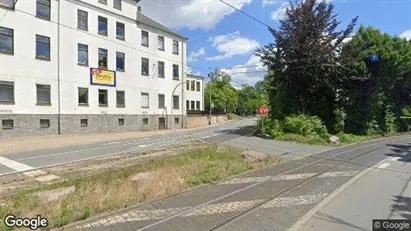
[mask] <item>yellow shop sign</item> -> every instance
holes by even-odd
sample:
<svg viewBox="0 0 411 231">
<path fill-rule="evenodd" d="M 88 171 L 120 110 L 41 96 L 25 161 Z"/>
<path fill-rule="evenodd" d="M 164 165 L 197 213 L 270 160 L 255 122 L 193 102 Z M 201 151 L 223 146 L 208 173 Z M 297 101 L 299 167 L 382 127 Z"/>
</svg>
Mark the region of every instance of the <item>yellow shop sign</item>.
<svg viewBox="0 0 411 231">
<path fill-rule="evenodd" d="M 98 69 L 99 68 L 90 68 L 90 84 L 95 85 L 112 86 L 116 86 L 116 72 L 114 71 Z"/>
</svg>

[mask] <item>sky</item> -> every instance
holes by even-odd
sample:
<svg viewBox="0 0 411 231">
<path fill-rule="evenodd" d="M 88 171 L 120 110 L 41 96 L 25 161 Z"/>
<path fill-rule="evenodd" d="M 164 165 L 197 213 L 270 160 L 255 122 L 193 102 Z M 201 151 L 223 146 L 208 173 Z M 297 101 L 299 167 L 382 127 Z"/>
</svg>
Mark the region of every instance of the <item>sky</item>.
<svg viewBox="0 0 411 231">
<path fill-rule="evenodd" d="M 258 81 L 263 79 L 266 69 L 254 54 L 255 50 L 268 44 L 273 41 L 273 37 L 266 27 L 232 8 L 218 0 L 141 0 L 143 13 L 166 26 L 189 38 L 187 45 L 187 54 L 188 68 L 186 72 L 206 77 L 209 72 L 217 68 L 227 71 L 232 77 L 232 85 L 238 89 L 243 83 L 253 85 Z M 325 0 L 335 5 L 335 11 L 338 15 L 337 19 L 341 22 L 342 27 L 346 26 L 354 17 L 360 16 L 355 31 L 362 25 L 375 27 L 388 34 L 411 39 L 411 0 Z M 279 20 L 283 18 L 288 0 L 225 0 L 226 2 L 247 13 L 275 29 L 279 27 Z"/>
</svg>

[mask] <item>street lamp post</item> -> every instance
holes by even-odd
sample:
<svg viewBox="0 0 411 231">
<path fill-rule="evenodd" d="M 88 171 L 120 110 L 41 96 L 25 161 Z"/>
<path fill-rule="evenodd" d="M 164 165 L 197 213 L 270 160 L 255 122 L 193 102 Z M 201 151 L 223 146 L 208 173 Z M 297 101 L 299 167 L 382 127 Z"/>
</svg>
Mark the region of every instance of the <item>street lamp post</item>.
<svg viewBox="0 0 411 231">
<path fill-rule="evenodd" d="M 209 118 L 210 116 L 209 121 L 209 125 L 211 125 L 212 117 L 212 102 L 211 93 L 211 89 L 212 85 L 211 84 L 211 80 L 209 84 L 210 86 L 210 94 L 209 92 L 210 97 L 208 98 L 210 98 L 209 113 Z"/>
</svg>

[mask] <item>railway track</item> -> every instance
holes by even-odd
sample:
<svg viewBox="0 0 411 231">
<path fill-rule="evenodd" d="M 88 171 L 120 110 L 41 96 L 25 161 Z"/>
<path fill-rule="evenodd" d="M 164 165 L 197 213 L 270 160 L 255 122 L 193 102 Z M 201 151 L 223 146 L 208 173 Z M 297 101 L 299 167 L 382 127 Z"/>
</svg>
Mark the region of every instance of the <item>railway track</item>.
<svg viewBox="0 0 411 231">
<path fill-rule="evenodd" d="M 333 161 L 335 162 L 328 167 L 312 176 L 301 181 L 279 192 L 257 204 L 228 219 L 224 222 L 209 229 L 212 230 L 223 230 L 231 224 L 253 212 L 266 204 L 299 187 L 312 181 L 325 173 L 333 170 L 345 164 L 352 164 L 353 161 L 371 154 L 376 151 L 386 148 L 388 143 L 392 141 L 400 142 L 404 140 L 408 140 L 411 138 L 408 137 L 404 138 L 387 140 L 381 145 L 378 141 L 374 141 L 369 144 L 333 154 L 328 156 L 322 157 L 310 162 L 272 176 L 273 177 L 279 177 L 320 163 L 326 161 Z M 270 180 L 263 180 L 234 191 L 203 203 L 181 212 L 145 226 L 136 230 L 150 230 L 160 225 L 183 216 L 187 214 L 200 209 L 208 205 L 213 204 L 227 198 L 246 191 L 250 189 L 262 185 Z M 359 153 L 345 160 L 335 159 L 343 154 L 352 153 L 357 152 Z M 362 150 L 372 146 L 377 146 L 376 148 L 363 152 Z M 312 154 L 311 158 L 315 158 Z"/>
</svg>

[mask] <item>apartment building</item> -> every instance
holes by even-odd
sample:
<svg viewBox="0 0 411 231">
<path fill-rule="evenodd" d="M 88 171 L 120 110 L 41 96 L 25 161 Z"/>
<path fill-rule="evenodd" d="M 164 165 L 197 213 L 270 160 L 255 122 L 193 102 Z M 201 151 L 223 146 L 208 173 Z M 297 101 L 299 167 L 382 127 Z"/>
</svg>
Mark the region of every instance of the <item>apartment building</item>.
<svg viewBox="0 0 411 231">
<path fill-rule="evenodd" d="M 195 75 L 187 74 L 186 83 L 185 94 L 186 106 L 185 106 L 187 111 L 204 111 L 204 77 L 199 76 Z"/>
<path fill-rule="evenodd" d="M 184 87 L 177 85 L 184 85 L 186 78 L 186 38 L 144 15 L 138 0 L 34 0 L 28 1 L 0 0 L 0 68 L 0 118 L 1 122 L 0 137 L 27 135 L 71 133 L 139 131 L 162 129 L 169 129 L 172 119 L 176 128 L 183 128 L 185 123 Z M 178 88 L 172 96 L 173 88 Z"/>
</svg>

